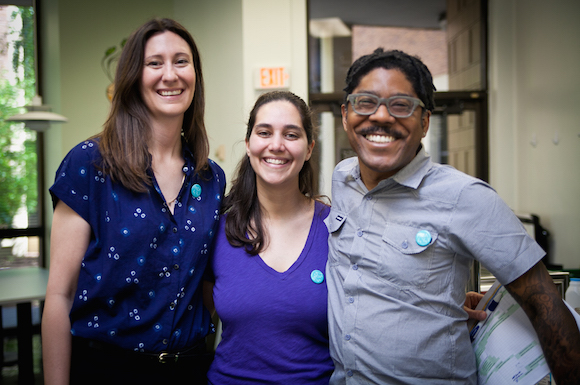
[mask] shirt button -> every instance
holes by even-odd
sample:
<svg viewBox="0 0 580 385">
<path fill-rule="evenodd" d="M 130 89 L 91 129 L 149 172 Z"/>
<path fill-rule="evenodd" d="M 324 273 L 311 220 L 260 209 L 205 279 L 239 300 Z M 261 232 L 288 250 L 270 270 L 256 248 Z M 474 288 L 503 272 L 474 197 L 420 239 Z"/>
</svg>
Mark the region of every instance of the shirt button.
<svg viewBox="0 0 580 385">
<path fill-rule="evenodd" d="M 180 269 L 179 268 L 179 265 L 178 264 L 174 264 L 173 268 L 176 270 Z"/>
<path fill-rule="evenodd" d="M 349 303 L 354 303 L 354 298 L 353 297 L 349 297 L 348 300 Z"/>
<path fill-rule="evenodd" d="M 175 227 L 172 229 L 173 233 L 177 233 L 178 230 L 177 227 Z"/>
<path fill-rule="evenodd" d="M 358 269 L 358 265 L 356 264 L 355 263 L 352 267 L 353 270 L 357 270 Z"/>
<path fill-rule="evenodd" d="M 162 343 L 165 345 L 169 344 L 168 343 L 168 340 L 167 339 L 163 339 Z"/>
<path fill-rule="evenodd" d="M 357 235 L 358 237 L 362 237 L 363 236 L 363 232 L 362 229 L 358 229 L 357 231 Z"/>
<path fill-rule="evenodd" d="M 406 240 L 402 242 L 401 246 L 403 249 L 407 249 L 408 247 L 408 243 Z"/>
<path fill-rule="evenodd" d="M 348 333 L 346 336 L 345 334 L 345 340 L 348 341 L 352 338 L 351 337 Z"/>
<path fill-rule="evenodd" d="M 350 370 L 348 370 L 346 374 L 347 374 L 348 377 L 352 377 L 353 376 L 353 372 Z"/>
<path fill-rule="evenodd" d="M 369 201 L 373 199 L 371 195 L 367 195 L 366 197 L 367 201 L 368 199 Z"/>
</svg>

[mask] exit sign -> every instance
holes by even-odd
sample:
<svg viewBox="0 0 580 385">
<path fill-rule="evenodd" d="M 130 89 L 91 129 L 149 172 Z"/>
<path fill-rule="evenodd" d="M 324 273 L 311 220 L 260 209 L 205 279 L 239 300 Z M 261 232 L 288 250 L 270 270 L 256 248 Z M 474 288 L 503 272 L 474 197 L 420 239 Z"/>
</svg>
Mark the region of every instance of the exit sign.
<svg viewBox="0 0 580 385">
<path fill-rule="evenodd" d="M 289 88 L 289 81 L 290 77 L 288 68 L 283 66 L 278 67 L 262 67 L 258 69 L 256 76 L 256 89 L 276 89 Z"/>
</svg>

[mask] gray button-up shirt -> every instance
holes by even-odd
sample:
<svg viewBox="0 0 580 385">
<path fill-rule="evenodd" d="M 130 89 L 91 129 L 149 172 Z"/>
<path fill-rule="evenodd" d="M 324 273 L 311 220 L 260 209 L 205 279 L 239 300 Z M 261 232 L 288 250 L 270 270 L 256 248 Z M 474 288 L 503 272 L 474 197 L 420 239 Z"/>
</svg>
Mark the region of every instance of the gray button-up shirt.
<svg viewBox="0 0 580 385">
<path fill-rule="evenodd" d="M 330 232 L 327 277 L 329 297 L 329 326 L 331 354 L 336 367 L 330 384 L 476 384 L 476 366 L 466 324 L 467 315 L 463 308 L 471 263 L 477 259 L 504 284 L 510 283 L 524 273 L 543 257 L 544 252 L 527 233 L 518 219 L 489 185 L 447 166 L 433 163 L 422 148 L 413 161 L 391 178 L 382 181 L 370 192 L 362 182 L 357 158 L 347 159 L 337 165 L 333 174 L 332 189 L 333 194 L 331 214 L 325 219 Z"/>
</svg>

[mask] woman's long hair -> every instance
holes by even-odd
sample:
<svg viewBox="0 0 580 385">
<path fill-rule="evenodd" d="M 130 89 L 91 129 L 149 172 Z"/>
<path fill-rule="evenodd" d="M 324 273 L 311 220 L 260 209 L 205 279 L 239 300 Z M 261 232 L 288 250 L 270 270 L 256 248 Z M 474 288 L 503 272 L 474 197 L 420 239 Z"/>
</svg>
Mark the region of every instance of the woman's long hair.
<svg viewBox="0 0 580 385">
<path fill-rule="evenodd" d="M 224 200 L 222 211 L 227 213 L 225 229 L 227 238 L 231 245 L 237 247 L 244 247 L 249 254 L 257 255 L 265 248 L 266 236 L 263 226 L 261 207 L 257 196 L 256 175 L 251 165 L 249 158 L 246 154 L 238 164 L 229 194 Z M 246 141 L 249 140 L 255 123 L 257 112 L 263 105 L 275 101 L 288 101 L 296 107 L 300 115 L 309 145 L 314 139 L 314 128 L 312 122 L 310 109 L 301 98 L 288 91 L 275 91 L 260 95 L 251 111 L 247 126 Z M 314 172 L 309 159 L 304 164 L 299 174 L 299 191 L 306 196 L 314 198 Z"/>
<path fill-rule="evenodd" d="M 167 31 L 173 32 L 185 40 L 191 49 L 196 77 L 195 90 L 193 102 L 185 112 L 182 127 L 182 131 L 186 144 L 194 155 L 196 173 L 208 167 L 209 144 L 204 122 L 205 95 L 200 56 L 196 45 L 190 33 L 176 21 L 164 18 L 150 20 L 131 34 L 124 47 L 117 66 L 111 110 L 102 132 L 94 137 L 100 141 L 99 146 L 102 157 L 101 167 L 114 181 L 135 192 L 145 192 L 152 182 L 147 172 L 151 162 L 147 144 L 151 135 L 149 122 L 150 114 L 141 94 L 141 83 L 144 64 L 145 45 L 153 35 Z"/>
</svg>

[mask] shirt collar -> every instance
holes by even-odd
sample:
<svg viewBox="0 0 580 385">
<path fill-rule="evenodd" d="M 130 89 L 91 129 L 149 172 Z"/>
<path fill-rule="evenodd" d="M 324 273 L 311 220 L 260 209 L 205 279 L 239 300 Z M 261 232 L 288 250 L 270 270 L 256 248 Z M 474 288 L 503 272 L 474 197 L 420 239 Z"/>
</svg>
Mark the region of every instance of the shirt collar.
<svg viewBox="0 0 580 385">
<path fill-rule="evenodd" d="M 192 152 L 187 143 L 187 142 L 183 136 L 181 137 L 182 147 L 182 156 L 184 160 L 183 171 L 187 174 L 195 169 L 195 159 Z M 149 152 L 149 159 L 150 165 L 147 172 L 152 177 L 153 173 L 151 166 L 151 155 Z"/>
<path fill-rule="evenodd" d="M 421 144 L 420 150 L 411 162 L 393 176 L 393 180 L 402 185 L 410 188 L 417 189 L 425 176 L 431 168 L 433 164 L 430 157 Z"/>
<path fill-rule="evenodd" d="M 389 183 L 395 182 L 401 185 L 415 189 L 417 189 L 425 176 L 431 168 L 433 164 L 429 155 L 425 150 L 425 149 L 421 144 L 421 148 L 413 160 L 393 176 L 381 181 L 375 189 L 384 187 Z M 362 183 L 358 158 L 355 157 L 352 163 L 343 165 L 346 167 L 341 170 L 344 171 L 349 171 L 348 174 L 353 180 L 358 180 Z"/>
<path fill-rule="evenodd" d="M 185 161 L 185 166 L 192 170 L 195 168 L 195 159 L 192 152 L 189 147 L 187 142 L 183 136 L 182 137 L 182 155 Z"/>
</svg>

